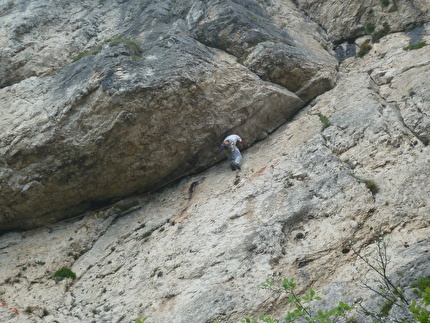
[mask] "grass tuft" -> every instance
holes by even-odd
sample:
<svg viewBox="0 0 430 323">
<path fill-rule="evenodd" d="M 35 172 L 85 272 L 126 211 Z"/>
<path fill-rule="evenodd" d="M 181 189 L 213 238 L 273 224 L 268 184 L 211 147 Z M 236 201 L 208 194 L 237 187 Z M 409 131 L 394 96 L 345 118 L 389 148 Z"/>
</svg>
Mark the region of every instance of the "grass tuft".
<svg viewBox="0 0 430 323">
<path fill-rule="evenodd" d="M 403 50 L 407 51 L 409 50 L 413 50 L 423 48 L 423 47 L 428 45 L 427 43 L 423 41 L 424 42 L 420 42 L 416 44 L 410 45 L 403 47 Z"/>
<path fill-rule="evenodd" d="M 73 60 L 75 62 L 79 60 L 84 57 L 91 55 L 94 55 L 100 52 L 104 44 L 109 44 L 109 46 L 117 46 L 121 44 L 124 44 L 126 48 L 130 53 L 133 60 L 137 60 L 140 59 L 144 51 L 143 50 L 140 46 L 138 41 L 128 39 L 120 38 L 116 38 L 114 39 L 110 39 L 104 42 L 93 49 L 90 50 L 82 53 L 75 57 Z"/>
<path fill-rule="evenodd" d="M 376 183 L 370 180 L 361 178 L 352 173 L 350 175 L 360 182 L 365 184 L 366 188 L 369 189 L 369 190 L 373 195 L 379 192 L 379 188 L 376 184 Z"/>
<path fill-rule="evenodd" d="M 356 56 L 358 57 L 362 57 L 368 53 L 369 53 L 372 48 L 372 46 L 369 39 L 365 41 L 360 45 L 359 50 Z"/>
<path fill-rule="evenodd" d="M 316 114 L 319 116 L 320 120 L 322 123 L 322 128 L 323 130 L 329 127 L 330 125 L 331 127 L 331 123 L 328 117 L 327 117 L 320 113 Z"/>
<path fill-rule="evenodd" d="M 378 30 L 373 33 L 371 37 L 372 39 L 372 43 L 376 43 L 379 42 L 380 39 L 387 35 L 390 31 L 390 26 L 386 23 L 384 23 L 383 28 Z"/>
</svg>

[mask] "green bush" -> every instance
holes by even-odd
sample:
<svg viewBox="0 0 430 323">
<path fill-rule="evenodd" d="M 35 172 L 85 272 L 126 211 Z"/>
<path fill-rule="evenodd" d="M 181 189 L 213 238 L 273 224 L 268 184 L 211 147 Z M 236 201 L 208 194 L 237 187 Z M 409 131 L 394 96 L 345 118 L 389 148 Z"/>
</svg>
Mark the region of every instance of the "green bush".
<svg viewBox="0 0 430 323">
<path fill-rule="evenodd" d="M 297 320 L 301 322 L 303 319 L 308 322 L 319 323 L 327 323 L 334 322 L 337 318 L 344 317 L 348 311 L 354 308 L 353 307 L 343 302 L 339 302 L 338 306 L 329 310 L 312 310 L 310 303 L 315 300 L 322 300 L 322 298 L 316 295 L 319 293 L 310 288 L 303 296 L 298 296 L 296 293 L 297 286 L 294 279 L 284 279 L 280 286 L 275 286 L 275 282 L 268 280 L 262 284 L 260 288 L 285 292 L 287 296 L 286 302 L 290 307 L 295 309 L 290 311 L 283 317 L 283 321 L 288 322 L 292 322 Z M 281 320 L 264 314 L 260 314 L 259 320 L 265 323 L 275 323 Z M 247 317 L 242 320 L 243 323 L 258 323 L 258 320 L 252 317 Z"/>
<path fill-rule="evenodd" d="M 76 274 L 70 269 L 66 267 L 63 267 L 55 272 L 53 276 L 54 278 L 58 280 L 62 280 L 65 278 L 69 278 L 76 279 Z"/>
<path fill-rule="evenodd" d="M 416 287 L 421 299 L 419 302 L 415 301 L 412 302 L 409 308 L 413 315 L 416 320 L 421 323 L 430 323 L 430 311 L 427 309 L 430 304 L 430 277 L 421 277 L 415 282 L 411 284 L 411 287 Z"/>
<path fill-rule="evenodd" d="M 425 290 L 430 287 L 430 276 L 426 277 L 422 277 L 420 278 L 415 282 L 411 284 L 411 288 L 412 287 L 419 289 L 417 290 L 421 292 L 427 291 Z"/>
<path fill-rule="evenodd" d="M 367 23 L 364 27 L 366 34 L 370 34 L 374 31 L 376 26 L 374 25 L 376 24 L 371 23 Z"/>
<path fill-rule="evenodd" d="M 380 3 L 382 7 L 387 7 L 390 3 L 390 1 L 388 0 L 381 0 Z"/>
<path fill-rule="evenodd" d="M 429 286 L 426 290 L 421 293 L 421 298 L 423 299 L 419 302 L 415 301 L 413 301 L 411 306 L 409 308 L 413 315 L 416 320 L 421 323 L 429 323 L 430 321 L 430 312 L 427 308 L 429 307 L 430 303 L 430 288 Z"/>
<path fill-rule="evenodd" d="M 388 265 L 390 260 L 387 254 L 388 243 L 383 237 L 383 232 L 378 232 L 376 239 L 376 250 L 374 254 L 369 257 L 364 257 L 356 250 L 351 246 L 352 251 L 372 269 L 372 271 L 378 274 L 379 278 L 372 279 L 372 284 L 369 284 L 368 281 L 362 281 L 364 287 L 377 294 L 385 300 L 379 313 L 375 313 L 374 311 L 367 309 L 360 304 L 361 310 L 366 316 L 370 316 L 374 322 L 409 322 L 430 323 L 430 311 L 427 309 L 430 304 L 430 277 L 422 277 L 412 284 L 411 287 L 416 287 L 420 293 L 420 297 L 418 301 L 411 301 L 399 283 L 392 280 L 388 275 Z M 395 317 L 400 314 L 404 318 Z M 374 286 L 379 284 L 379 289 Z"/>
</svg>

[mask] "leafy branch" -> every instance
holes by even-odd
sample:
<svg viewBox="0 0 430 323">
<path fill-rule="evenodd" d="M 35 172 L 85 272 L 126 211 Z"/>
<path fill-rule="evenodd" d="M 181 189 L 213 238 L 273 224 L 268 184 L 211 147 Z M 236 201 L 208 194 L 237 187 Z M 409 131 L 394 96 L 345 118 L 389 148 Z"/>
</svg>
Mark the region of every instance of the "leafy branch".
<svg viewBox="0 0 430 323">
<path fill-rule="evenodd" d="M 430 304 L 430 280 L 421 279 L 417 285 L 422 293 L 420 295 L 422 300 L 418 302 L 408 300 L 404 292 L 399 283 L 395 283 L 389 276 L 388 272 L 388 268 L 390 261 L 387 251 L 388 243 L 384 238 L 382 233 L 378 233 L 375 242 L 376 249 L 372 255 L 368 257 L 364 256 L 351 245 L 351 249 L 355 255 L 365 263 L 373 272 L 377 274 L 377 278 L 370 283 L 369 280 L 362 281 L 362 285 L 367 289 L 373 292 L 385 300 L 385 301 L 379 314 L 373 310 L 367 309 L 363 305 L 359 304 L 361 312 L 370 317 L 376 322 L 411 322 L 430 323 L 430 311 L 426 309 Z"/>
<path fill-rule="evenodd" d="M 353 307 L 343 302 L 339 302 L 338 306 L 329 310 L 319 310 L 314 313 L 311 308 L 311 303 L 315 300 L 323 300 L 318 295 L 319 292 L 317 292 L 311 288 L 301 296 L 296 293 L 297 285 L 294 279 L 284 279 L 279 286 L 275 286 L 275 282 L 268 280 L 262 284 L 260 288 L 285 292 L 287 295 L 286 301 L 288 305 L 294 309 L 290 311 L 282 318 L 284 322 L 293 322 L 300 318 L 305 320 L 310 323 L 331 323 L 336 322 L 337 318 L 344 317 L 347 311 L 353 309 Z M 260 314 L 259 321 L 266 323 L 274 323 L 281 320 L 264 314 Z M 258 323 L 258 319 L 246 317 L 246 318 L 241 321 L 244 323 Z"/>
</svg>

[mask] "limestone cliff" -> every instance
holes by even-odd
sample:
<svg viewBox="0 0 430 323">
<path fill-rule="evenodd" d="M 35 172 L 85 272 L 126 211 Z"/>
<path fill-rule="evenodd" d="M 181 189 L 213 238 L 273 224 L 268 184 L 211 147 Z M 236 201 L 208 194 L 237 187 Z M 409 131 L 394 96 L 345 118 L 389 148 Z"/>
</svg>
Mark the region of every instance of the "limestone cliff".
<svg viewBox="0 0 430 323">
<path fill-rule="evenodd" d="M 410 283 L 419 277 L 430 276 L 430 189 L 430 58 L 428 46 L 419 47 L 430 42 L 429 8 L 428 1 L 351 2 L 321 1 L 116 1 L 112 2 L 12 1 L 1 3 L 1 87 L 0 231 L 10 230 L 0 236 L 0 322 L 130 322 L 139 317 L 148 317 L 149 322 L 187 323 L 236 322 L 263 312 L 280 318 L 287 312 L 283 295 L 258 288 L 266 279 L 296 278 L 302 292 L 309 287 L 319 290 L 327 308 L 341 301 L 352 303 L 359 301 L 378 312 L 385 301 L 357 285 L 372 273 L 350 248 L 371 256 L 378 231 L 389 241 L 389 275 L 410 293 Z M 254 144 L 243 152 L 242 170 L 234 173 L 216 152 L 220 139 L 233 131 Z M 54 280 L 53 273 L 64 266 L 76 273 L 76 279 Z M 348 317 L 359 322 L 372 321 L 355 310 Z M 90 54 L 74 62 L 76 55 L 91 49 Z"/>
<path fill-rule="evenodd" d="M 72 216 L 137 192 L 145 192 L 189 171 L 205 169 L 218 161 L 216 144 L 231 131 L 241 132 L 251 142 L 262 139 L 291 117 L 311 99 L 333 87 L 336 76 L 337 60 L 317 45 L 321 36 L 313 30 L 304 34 L 309 41 L 304 42 L 273 22 L 265 8 L 254 1 L 109 1 L 104 2 L 84 1 L 77 4 L 66 1 L 35 1 L 10 1 L 2 7 L 1 68 L 0 76 L 2 88 L 0 95 L 2 111 L 0 143 L 1 154 L 0 175 L 2 191 L 0 198 L 0 223 L 3 229 L 31 228 Z"/>
</svg>

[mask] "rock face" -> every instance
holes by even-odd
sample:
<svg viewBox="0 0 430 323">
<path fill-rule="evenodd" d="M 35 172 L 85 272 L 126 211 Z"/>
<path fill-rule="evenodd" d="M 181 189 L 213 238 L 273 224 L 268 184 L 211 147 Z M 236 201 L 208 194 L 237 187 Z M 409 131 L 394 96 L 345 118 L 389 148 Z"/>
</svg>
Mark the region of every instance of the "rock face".
<svg viewBox="0 0 430 323">
<path fill-rule="evenodd" d="M 271 21 L 264 7 L 253 1 L 163 2 L 139 1 L 99 4 L 91 2 L 73 5 L 66 1 L 36 1 L 29 4 L 25 1 L 11 1 L 2 8 L 3 31 L 1 59 L 5 62 L 1 71 L 2 87 L 0 98 L 2 104 L 1 169 L 0 223 L 2 230 L 33 227 L 77 214 L 133 193 L 147 191 L 186 173 L 206 168 L 219 160 L 215 148 L 226 135 L 233 131 L 239 132 L 251 142 L 262 139 L 291 117 L 311 99 L 333 87 L 336 75 L 337 61 L 326 52 L 321 53 L 302 43 Z M 86 53 L 78 60 L 72 61 L 79 51 Z"/>
<path fill-rule="evenodd" d="M 423 23 L 428 21 L 428 17 L 430 8 L 428 1 L 382 1 L 366 0 L 345 5 L 337 3 L 335 0 L 331 0 L 322 2 L 317 0 L 306 0 L 302 1 L 298 1 L 297 5 L 326 29 L 331 38 L 339 42 L 343 40 L 354 39 L 374 31 L 368 29 L 372 24 L 376 31 L 383 29 L 385 24 L 393 32 L 409 30 Z"/>
<path fill-rule="evenodd" d="M 430 58 L 427 47 L 405 51 L 412 39 L 409 31 L 391 32 L 378 40 L 364 57 L 350 57 L 336 65 L 322 46 L 344 40 L 329 28 L 329 19 L 322 13 L 361 12 L 351 3 L 324 2 L 316 12 L 311 2 L 265 1 L 211 1 L 147 2 L 120 1 L 95 7 L 89 2 L 80 7 L 68 7 L 68 2 L 60 3 L 70 22 L 82 17 L 102 19 L 95 32 L 116 35 L 113 23 L 123 21 L 126 32 L 148 45 L 142 55 L 123 40 L 117 45 L 104 41 L 98 52 L 72 63 L 70 54 L 46 75 L 30 74 L 29 68 L 15 70 L 0 92 L 2 115 L 1 167 L 2 229 L 46 224 L 36 229 L 0 235 L 0 322 L 132 322 L 135 318 L 148 317 L 148 322 L 211 322 L 236 323 L 263 312 L 282 319 L 287 311 L 283 294 L 258 288 L 267 279 L 296 278 L 301 293 L 310 287 L 321 291 L 323 309 L 333 308 L 340 301 L 351 303 L 361 299 L 364 306 L 379 314 L 385 300 L 357 286 L 374 274 L 352 250 L 371 258 L 379 232 L 388 242 L 388 275 L 414 298 L 410 284 L 419 278 L 430 276 L 430 198 L 430 110 Z M 226 161 L 214 164 L 219 139 L 233 131 L 254 143 L 244 154 L 241 172 L 231 172 Z M 430 43 L 427 2 L 414 2 L 415 18 L 428 21 L 419 27 L 419 41 Z M 305 58 L 290 75 L 307 75 L 308 81 L 292 83 L 277 68 L 289 69 L 302 50 Z M 205 169 L 149 195 L 143 193 L 195 167 Z M 21 20 L 9 17 L 13 9 L 26 7 L 12 2 L 1 10 L 8 24 L 19 25 Z M 78 277 L 55 281 L 53 274 L 62 267 L 70 268 Z M 95 202 L 110 200 L 108 208 L 83 214 Z M 372 322 L 358 310 L 348 314 L 349 321 Z M 222 35 L 228 31 L 236 43 L 222 45 Z M 80 217 L 46 225 L 54 219 L 77 214 Z M 26 9 L 36 13 L 35 6 L 47 3 L 35 1 Z M 136 192 L 142 193 L 118 201 L 111 199 Z M 289 47 L 291 61 L 280 63 Z M 368 36 L 350 41 L 358 47 Z M 274 54 L 272 63 L 265 61 L 269 51 Z M 72 27 L 65 23 L 59 34 Z M 318 26 L 309 17 L 325 22 Z M 10 61 L 19 62 L 18 52 Z M 249 17 L 257 22 L 251 29 Z M 89 31 L 86 23 L 79 28 Z M 401 318 L 412 323 L 412 317 Z"/>
</svg>

